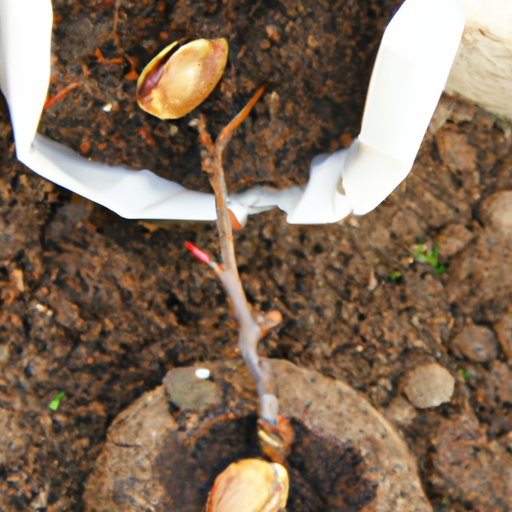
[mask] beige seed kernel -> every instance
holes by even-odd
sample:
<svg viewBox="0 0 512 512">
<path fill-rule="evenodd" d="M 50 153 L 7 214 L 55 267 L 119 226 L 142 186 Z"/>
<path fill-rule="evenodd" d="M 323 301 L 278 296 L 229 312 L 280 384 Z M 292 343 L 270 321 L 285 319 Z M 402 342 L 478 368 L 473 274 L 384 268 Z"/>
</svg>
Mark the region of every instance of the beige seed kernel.
<svg viewBox="0 0 512 512">
<path fill-rule="evenodd" d="M 260 459 L 243 459 L 228 466 L 216 479 L 209 495 L 206 507 L 206 512 L 278 512 L 285 509 L 288 496 L 289 481 L 287 471 L 281 464 L 268 462 Z"/>
<path fill-rule="evenodd" d="M 202 103 L 213 91 L 223 74 L 227 63 L 228 51 L 228 42 L 223 38 L 212 40 L 198 39 L 183 45 L 177 41 L 168 46 L 149 62 L 141 74 L 137 83 L 137 101 L 140 107 L 147 112 L 161 119 L 175 119 L 185 116 Z"/>
</svg>

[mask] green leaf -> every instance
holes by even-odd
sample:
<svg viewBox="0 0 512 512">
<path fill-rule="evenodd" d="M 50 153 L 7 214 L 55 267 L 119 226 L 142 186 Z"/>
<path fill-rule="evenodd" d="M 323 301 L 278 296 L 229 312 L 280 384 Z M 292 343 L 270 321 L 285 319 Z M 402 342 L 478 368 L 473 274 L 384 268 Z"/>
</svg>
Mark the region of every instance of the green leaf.
<svg viewBox="0 0 512 512">
<path fill-rule="evenodd" d="M 51 400 L 47 407 L 53 411 L 57 411 L 61 402 L 65 395 L 65 392 L 61 391 Z"/>
<path fill-rule="evenodd" d="M 388 281 L 395 282 L 399 281 L 402 277 L 402 272 L 398 270 L 394 270 L 387 275 L 386 278 Z"/>
<path fill-rule="evenodd" d="M 460 369 L 457 371 L 458 375 L 462 377 L 465 381 L 467 381 L 474 375 L 469 370 L 460 368 L 462 369 Z"/>
<path fill-rule="evenodd" d="M 439 262 L 439 246 L 437 241 L 435 241 L 432 250 L 428 251 L 427 245 L 423 243 L 415 245 L 413 256 L 416 261 L 430 265 L 434 269 L 435 273 L 439 275 L 446 271 L 446 266 Z"/>
</svg>

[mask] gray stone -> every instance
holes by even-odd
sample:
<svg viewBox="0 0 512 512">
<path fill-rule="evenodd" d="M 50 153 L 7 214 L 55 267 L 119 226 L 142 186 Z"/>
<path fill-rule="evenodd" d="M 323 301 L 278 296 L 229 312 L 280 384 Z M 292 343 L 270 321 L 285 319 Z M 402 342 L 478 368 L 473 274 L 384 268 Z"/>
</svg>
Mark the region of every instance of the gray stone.
<svg viewBox="0 0 512 512">
<path fill-rule="evenodd" d="M 448 370 L 436 363 L 420 365 L 407 374 L 406 378 L 406 382 L 404 390 L 407 397 L 412 404 L 418 408 L 426 408 L 435 407 L 449 401 L 453 395 L 455 380 Z"/>
<path fill-rule="evenodd" d="M 222 401 L 221 394 L 218 385 L 210 380 L 198 378 L 196 372 L 195 368 L 188 367 L 186 368 L 177 368 L 167 374 L 163 382 L 166 392 L 171 402 L 178 408 L 200 412 L 212 407 L 219 405 Z"/>
</svg>

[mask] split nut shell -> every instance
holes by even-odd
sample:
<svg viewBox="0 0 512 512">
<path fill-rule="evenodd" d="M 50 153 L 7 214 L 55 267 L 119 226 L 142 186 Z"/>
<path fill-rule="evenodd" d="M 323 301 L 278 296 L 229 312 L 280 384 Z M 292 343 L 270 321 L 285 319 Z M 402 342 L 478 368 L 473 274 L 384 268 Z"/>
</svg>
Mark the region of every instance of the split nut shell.
<svg viewBox="0 0 512 512">
<path fill-rule="evenodd" d="M 161 119 L 176 119 L 184 116 L 192 111 L 206 99 L 216 86 L 223 74 L 227 63 L 228 51 L 228 42 L 223 38 L 213 40 L 203 39 L 194 40 L 183 45 L 177 41 L 168 46 L 149 62 L 140 75 L 137 84 L 137 101 L 140 107 L 147 112 Z"/>
<path fill-rule="evenodd" d="M 280 464 L 267 462 L 262 459 L 244 459 L 229 465 L 216 479 L 208 497 L 206 512 L 277 512 L 285 509 L 288 496 L 289 482 L 287 470 Z"/>
</svg>

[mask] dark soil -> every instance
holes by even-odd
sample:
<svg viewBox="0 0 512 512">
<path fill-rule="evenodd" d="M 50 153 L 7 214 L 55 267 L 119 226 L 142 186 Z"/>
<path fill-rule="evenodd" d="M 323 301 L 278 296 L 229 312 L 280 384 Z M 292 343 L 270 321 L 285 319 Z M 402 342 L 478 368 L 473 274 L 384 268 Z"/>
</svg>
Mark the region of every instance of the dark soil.
<svg viewBox="0 0 512 512">
<path fill-rule="evenodd" d="M 251 218 L 236 240 L 241 276 L 251 302 L 264 310 L 279 309 L 285 321 L 261 346 L 262 352 L 343 380 L 360 391 L 402 431 L 416 457 L 427 493 L 436 510 L 511 510 L 512 390 L 512 234 L 493 214 L 496 196 L 512 189 L 511 127 L 468 103 L 444 97 L 409 178 L 375 212 L 330 226 L 289 226 L 278 210 Z M 186 239 L 214 253 L 217 246 L 214 225 L 174 222 L 165 227 L 125 220 L 39 178 L 16 161 L 7 111 L 2 105 L 0 117 L 0 510 L 81 511 L 83 486 L 104 443 L 107 428 L 115 416 L 142 393 L 160 383 L 167 369 L 200 361 L 237 357 L 235 324 L 216 278 L 182 249 Z M 382 30 L 399 1 L 318 2 L 312 7 L 301 2 L 183 2 L 98 0 L 91 2 L 56 0 L 52 94 L 74 80 L 80 86 L 44 113 L 41 131 L 92 158 L 135 168 L 148 168 L 193 188 L 207 190 L 207 183 L 199 169 L 199 150 L 191 116 L 171 124 L 157 120 L 136 109 L 133 74 L 164 44 L 184 35 L 227 36 L 231 46 L 229 69 L 220 86 L 201 108 L 215 133 L 234 115 L 261 81 L 270 84 L 262 102 L 234 138 L 224 161 L 232 191 L 261 182 L 281 186 L 306 182 L 311 156 L 347 145 L 358 131 L 368 80 Z M 419 364 L 436 360 L 458 380 L 452 402 L 427 411 L 414 408 L 402 394 L 404 377 Z M 414 258 L 416 244 L 423 241 L 430 249 L 437 240 L 444 272 Z M 66 393 L 57 412 L 49 410 L 47 404 L 60 390 Z"/>
<path fill-rule="evenodd" d="M 161 175 L 197 189 L 209 190 L 207 180 L 201 175 L 196 130 L 189 126 L 193 114 L 173 123 L 164 123 L 142 112 L 135 103 L 135 75 L 131 71 L 139 71 L 164 46 L 183 37 L 227 37 L 230 45 L 229 66 L 220 86 L 199 109 L 208 116 L 212 132 L 217 133 L 239 111 L 261 83 L 268 83 L 268 92 L 230 145 L 226 155 L 232 191 L 259 183 L 283 186 L 307 181 L 311 159 L 319 153 L 338 149 L 358 134 L 367 87 L 373 63 L 386 22 L 401 0 L 367 0 L 363 2 L 323 1 L 310 6 L 298 1 L 280 3 L 264 1 L 250 2 L 226 1 L 222 2 L 98 1 L 93 9 L 89 2 L 68 1 L 54 1 L 58 18 L 55 27 L 55 60 L 51 92 L 78 81 L 80 89 L 48 111 L 40 130 L 92 158 L 137 169 L 149 168 Z M 112 30 L 117 11 L 117 31 Z M 101 110 L 107 104 L 111 105 L 111 112 Z M 98 60 L 98 48 L 104 58 Z M 84 131 L 84 118 L 89 129 Z"/>
</svg>

